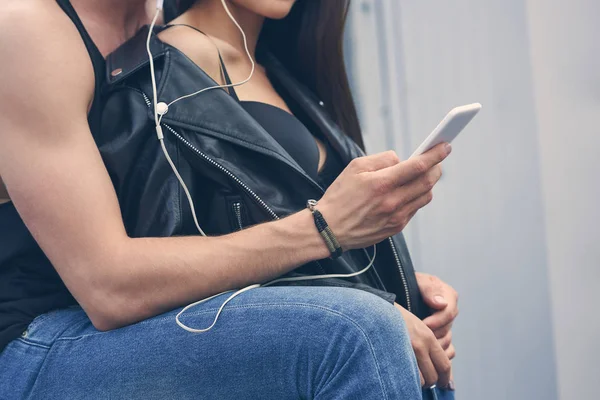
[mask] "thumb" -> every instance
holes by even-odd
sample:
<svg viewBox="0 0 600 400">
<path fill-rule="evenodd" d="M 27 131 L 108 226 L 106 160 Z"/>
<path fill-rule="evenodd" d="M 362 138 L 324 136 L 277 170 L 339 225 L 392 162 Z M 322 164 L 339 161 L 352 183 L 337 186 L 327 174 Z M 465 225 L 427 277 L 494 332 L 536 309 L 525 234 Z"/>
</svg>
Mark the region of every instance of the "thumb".
<svg viewBox="0 0 600 400">
<path fill-rule="evenodd" d="M 448 302 L 443 295 L 444 291 L 443 285 L 439 281 L 437 278 L 428 274 L 421 273 L 417 273 L 417 282 L 424 301 L 427 306 L 435 310 L 440 310 L 445 308 L 448 304 Z"/>
<path fill-rule="evenodd" d="M 442 294 L 433 291 L 430 291 L 422 293 L 424 301 L 426 305 L 436 310 L 440 310 L 444 308 L 448 305 L 448 301 L 444 297 Z"/>
</svg>

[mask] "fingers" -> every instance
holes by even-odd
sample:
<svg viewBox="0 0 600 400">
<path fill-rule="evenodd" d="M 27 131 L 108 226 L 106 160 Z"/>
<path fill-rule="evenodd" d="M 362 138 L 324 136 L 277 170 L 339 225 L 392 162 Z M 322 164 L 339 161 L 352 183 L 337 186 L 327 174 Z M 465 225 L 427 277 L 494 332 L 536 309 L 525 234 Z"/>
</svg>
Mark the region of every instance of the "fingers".
<svg viewBox="0 0 600 400">
<path fill-rule="evenodd" d="M 446 337 L 451 330 L 453 324 L 452 322 L 434 331 L 433 332 L 436 338 L 439 339 Z"/>
<path fill-rule="evenodd" d="M 352 161 L 352 168 L 356 168 L 355 173 L 367 172 L 371 172 L 376 171 L 397 165 L 400 161 L 399 157 L 397 156 L 396 152 L 392 151 L 388 151 L 384 152 L 371 155 L 357 158 Z"/>
<path fill-rule="evenodd" d="M 396 210 L 394 214 L 388 219 L 389 235 L 393 235 L 403 230 L 405 227 L 411 220 L 417 212 L 420 209 L 431 202 L 434 196 L 431 191 L 404 205 L 400 210 Z"/>
<path fill-rule="evenodd" d="M 436 342 L 434 346 L 432 346 L 430 352 L 431 360 L 435 368 L 437 375 L 437 380 L 430 384 L 434 384 L 437 382 L 438 387 L 446 388 L 449 382 L 452 370 L 451 362 L 449 358 L 446 353 L 438 343 Z M 424 373 L 427 384 L 427 376 Z"/>
<path fill-rule="evenodd" d="M 458 315 L 459 311 L 457 305 L 446 307 L 443 311 L 439 311 L 428 317 L 422 321 L 434 332 L 449 324 L 451 324 Z"/>
<path fill-rule="evenodd" d="M 405 208 L 410 211 L 416 211 L 431 201 L 433 196 L 432 190 L 442 176 L 441 168 L 438 166 L 434 166 L 425 173 L 416 179 L 400 187 L 395 188 L 390 194 L 392 197 L 397 199 L 400 206 Z M 417 202 L 411 205 L 410 203 L 418 199 L 425 200 L 424 204 Z M 416 209 L 410 208 L 414 206 L 419 206 Z"/>
<path fill-rule="evenodd" d="M 450 345 L 445 351 L 446 354 L 449 359 L 452 360 L 455 358 L 456 354 L 455 348 L 453 344 L 450 344 Z M 452 376 L 451 379 L 452 381 Z"/>
<path fill-rule="evenodd" d="M 428 172 L 433 167 L 441 162 L 451 153 L 451 146 L 443 143 L 421 155 L 388 167 L 378 172 L 381 178 L 391 185 L 402 186 Z"/>
<path fill-rule="evenodd" d="M 448 331 L 445 335 L 440 338 L 438 338 L 438 342 L 442 348 L 443 350 L 447 350 L 452 344 L 452 332 L 450 331 Z"/>
<path fill-rule="evenodd" d="M 423 379 L 423 387 L 430 387 L 438 382 L 438 373 L 430 355 L 427 351 L 427 347 L 422 349 L 415 349 L 415 352 L 420 372 Z"/>
<path fill-rule="evenodd" d="M 453 380 L 453 374 L 451 360 L 456 356 L 454 345 L 451 344 L 447 349 L 443 350 L 443 355 L 436 350 L 436 354 L 439 355 L 439 359 L 438 363 L 441 363 L 439 367 L 434 361 L 434 356 L 430 355 L 423 357 L 417 357 L 419 368 L 421 387 L 429 387 L 435 384 L 442 388 L 448 387 Z"/>
</svg>

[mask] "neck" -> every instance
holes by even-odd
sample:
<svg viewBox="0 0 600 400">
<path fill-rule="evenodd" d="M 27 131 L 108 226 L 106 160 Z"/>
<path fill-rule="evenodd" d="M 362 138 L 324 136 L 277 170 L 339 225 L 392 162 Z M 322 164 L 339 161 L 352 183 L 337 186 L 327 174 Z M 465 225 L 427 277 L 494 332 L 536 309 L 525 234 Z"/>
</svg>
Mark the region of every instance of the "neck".
<svg viewBox="0 0 600 400">
<path fill-rule="evenodd" d="M 221 0 L 205 0 L 196 3 L 191 9 L 182 16 L 180 23 L 186 23 L 199 29 L 211 36 L 229 44 L 236 50 L 245 55 L 245 50 L 242 36 L 240 32 L 228 15 L 222 4 Z M 245 33 L 246 38 L 249 51 L 254 59 L 257 44 L 264 21 L 264 17 L 256 14 L 244 8 L 237 6 L 228 0 L 227 5 L 231 13 Z"/>
<path fill-rule="evenodd" d="M 155 0 L 71 0 L 72 4 L 89 33 L 101 52 L 105 56 L 111 52 L 132 36 L 143 25 L 150 22 L 155 10 L 154 8 Z"/>
</svg>

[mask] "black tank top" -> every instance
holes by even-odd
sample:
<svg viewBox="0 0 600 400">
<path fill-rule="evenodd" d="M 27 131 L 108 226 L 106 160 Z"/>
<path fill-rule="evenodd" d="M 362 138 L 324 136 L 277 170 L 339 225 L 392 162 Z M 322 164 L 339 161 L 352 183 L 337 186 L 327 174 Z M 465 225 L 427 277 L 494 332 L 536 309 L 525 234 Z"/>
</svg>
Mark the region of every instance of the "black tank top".
<svg viewBox="0 0 600 400">
<path fill-rule="evenodd" d="M 55 309 L 77 304 L 64 285 L 53 267 L 31 235 L 11 202 L 0 205 L 0 352 L 4 349 L 9 342 L 20 336 L 35 317 Z M 88 115 L 88 120 L 92 135 L 100 129 L 100 91 L 105 69 L 105 60 L 85 29 L 69 0 L 56 0 L 58 4 L 72 21 L 78 30 L 91 58 L 95 75 L 95 91 L 92 105 Z"/>
</svg>

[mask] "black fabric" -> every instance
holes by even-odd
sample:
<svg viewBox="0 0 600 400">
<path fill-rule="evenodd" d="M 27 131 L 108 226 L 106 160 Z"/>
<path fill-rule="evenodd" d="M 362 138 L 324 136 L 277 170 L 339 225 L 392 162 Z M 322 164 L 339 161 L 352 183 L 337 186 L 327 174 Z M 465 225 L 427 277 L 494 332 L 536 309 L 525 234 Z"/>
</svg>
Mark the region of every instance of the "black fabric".
<svg viewBox="0 0 600 400">
<path fill-rule="evenodd" d="M 12 340 L 18 337 L 35 317 L 52 310 L 66 307 L 76 303 L 66 288 L 55 270 L 29 232 L 12 203 L 0 204 L 0 351 Z M 101 112 L 100 89 L 105 73 L 105 60 L 87 32 L 72 6 L 68 0 L 57 0 L 58 4 L 70 18 L 79 31 L 91 58 L 95 75 L 96 89 L 92 106 L 89 112 L 88 119 L 92 133 L 99 131 Z"/>
<path fill-rule="evenodd" d="M 299 120 L 287 112 L 277 107 L 265 103 L 250 101 L 241 101 L 241 106 L 280 144 L 301 167 L 309 176 L 318 181 L 319 150 L 316 142 L 313 136 Z"/>
<path fill-rule="evenodd" d="M 326 158 L 322 170 L 318 171 L 320 156 L 316 141 L 315 136 L 306 126 L 311 126 L 309 119 L 300 112 L 298 117 L 282 109 L 269 104 L 253 101 L 241 101 L 237 95 L 235 88 L 231 87 L 229 91 L 232 97 L 281 145 L 309 176 L 326 188 L 336 179 L 343 169 L 343 164 L 338 154 L 327 141 L 321 138 L 326 145 Z M 232 83 L 224 63 L 221 57 L 221 67 L 225 78 L 226 84 L 231 85 Z M 277 93 L 282 96 L 289 107 L 294 101 L 283 93 Z M 297 106 L 291 108 L 298 110 Z"/>
</svg>

